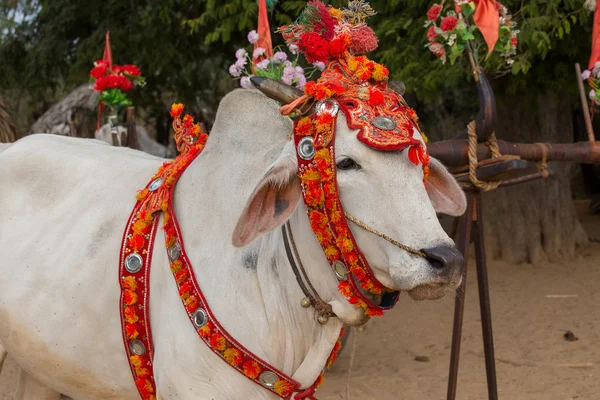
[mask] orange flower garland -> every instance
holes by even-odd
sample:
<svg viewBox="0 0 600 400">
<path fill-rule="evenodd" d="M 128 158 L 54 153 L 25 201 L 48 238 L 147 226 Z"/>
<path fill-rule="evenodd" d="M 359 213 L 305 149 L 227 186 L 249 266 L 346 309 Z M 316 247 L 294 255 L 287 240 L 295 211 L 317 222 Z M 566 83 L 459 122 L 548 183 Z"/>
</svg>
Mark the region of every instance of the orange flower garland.
<svg viewBox="0 0 600 400">
<path fill-rule="evenodd" d="M 138 391 L 143 400 L 156 400 L 155 384 L 152 369 L 153 350 L 149 322 L 147 290 L 149 283 L 149 271 L 147 267 L 151 262 L 152 249 L 159 215 L 163 213 L 163 228 L 165 235 L 165 243 L 170 261 L 170 266 L 179 294 L 190 320 L 194 323 L 194 312 L 201 308 L 205 312 L 206 322 L 198 328 L 194 325 L 199 337 L 211 350 L 239 372 L 259 385 L 283 398 L 288 398 L 300 385 L 295 381 L 259 359 L 233 339 L 215 320 L 195 280 L 194 274 L 186 255 L 172 204 L 174 185 L 185 169 L 203 150 L 207 137 L 193 121 L 193 118 L 186 115 L 182 120 L 183 105 L 174 104 L 171 111 L 177 147 L 182 152 L 174 161 L 164 163 L 146 187 L 138 192 L 136 205 L 128 222 L 122 246 L 120 268 L 121 282 L 122 330 L 131 369 Z M 139 271 L 132 272 L 125 268 L 127 257 L 131 255 L 140 256 L 142 266 Z M 272 387 L 262 385 L 260 381 L 261 374 L 267 372 L 274 374 L 277 378 Z M 311 129 L 312 123 L 307 125 Z"/>
</svg>

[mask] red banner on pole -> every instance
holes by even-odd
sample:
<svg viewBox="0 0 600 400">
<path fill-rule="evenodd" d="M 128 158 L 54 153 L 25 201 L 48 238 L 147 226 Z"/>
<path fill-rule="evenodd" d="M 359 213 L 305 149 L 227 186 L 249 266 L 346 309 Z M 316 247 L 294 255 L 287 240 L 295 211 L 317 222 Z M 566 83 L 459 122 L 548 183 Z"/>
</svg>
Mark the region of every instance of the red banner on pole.
<svg viewBox="0 0 600 400">
<path fill-rule="evenodd" d="M 600 5 L 600 0 L 596 0 L 596 8 L 594 16 L 593 28 L 592 37 L 592 48 L 588 68 L 590 71 L 593 69 L 596 62 L 600 61 L 600 13 L 598 9 L 598 5 Z"/>
<path fill-rule="evenodd" d="M 259 48 L 264 48 L 269 58 L 273 56 L 273 48 L 272 43 L 267 9 L 266 0 L 258 0 L 258 22 L 257 33 L 259 37 L 254 45 L 254 49 Z M 253 63 L 255 64 L 265 58 L 261 56 L 262 57 L 253 58 Z"/>
<path fill-rule="evenodd" d="M 488 55 L 492 52 L 499 36 L 499 13 L 494 0 L 481 0 L 475 1 L 476 5 L 476 10 L 473 17 L 476 25 L 481 32 L 488 46 Z"/>
<path fill-rule="evenodd" d="M 109 37 L 109 32 L 107 31 L 105 38 L 105 46 L 102 60 L 108 64 L 109 73 L 112 69 L 113 63 L 112 54 Z M 101 115 L 104 110 L 105 106 L 99 101 L 98 111 L 97 126 L 97 130 L 99 130 L 101 125 Z"/>
</svg>

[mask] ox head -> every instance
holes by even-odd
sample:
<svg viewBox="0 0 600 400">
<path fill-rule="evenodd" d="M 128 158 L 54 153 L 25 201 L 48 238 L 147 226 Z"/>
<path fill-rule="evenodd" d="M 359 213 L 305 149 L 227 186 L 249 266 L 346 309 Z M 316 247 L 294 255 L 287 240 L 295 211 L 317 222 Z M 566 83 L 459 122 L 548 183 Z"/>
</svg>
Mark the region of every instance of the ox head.
<svg viewBox="0 0 600 400">
<path fill-rule="evenodd" d="M 461 279 L 463 260 L 454 243 L 443 230 L 435 213 L 457 216 L 465 212 L 466 202 L 464 194 L 452 176 L 438 160 L 430 159 L 429 175 L 424 186 L 424 168 L 409 159 L 409 151 L 376 151 L 360 139 L 360 130 L 347 117 L 353 112 L 351 104 L 345 104 L 336 120 L 335 160 L 340 198 L 345 211 L 382 233 L 409 247 L 422 250 L 428 258 L 416 256 L 351 223 L 351 230 L 357 244 L 367 260 L 376 279 L 388 289 L 406 291 L 415 300 L 440 299 L 446 292 L 457 287 Z M 298 176 L 298 163 L 294 141 L 290 140 L 283 148 L 278 158 L 266 172 L 250 196 L 233 233 L 233 244 L 238 247 L 246 245 L 258 237 L 279 227 L 298 209 L 306 212 L 302 199 L 301 185 Z M 411 124 L 410 139 L 412 143 L 424 146 L 424 139 L 416 124 Z M 284 87 L 284 100 L 289 101 L 294 92 Z M 276 90 L 271 90 L 267 95 L 277 98 Z M 323 274 L 335 274 L 328 268 Z"/>
</svg>

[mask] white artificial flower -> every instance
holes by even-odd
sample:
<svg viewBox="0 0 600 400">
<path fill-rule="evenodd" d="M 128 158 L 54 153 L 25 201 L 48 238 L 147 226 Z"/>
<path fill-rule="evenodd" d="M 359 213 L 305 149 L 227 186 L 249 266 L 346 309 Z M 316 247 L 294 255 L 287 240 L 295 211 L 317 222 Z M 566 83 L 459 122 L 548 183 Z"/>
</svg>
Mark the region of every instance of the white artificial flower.
<svg viewBox="0 0 600 400">
<path fill-rule="evenodd" d="M 298 52 L 298 46 L 295 44 L 289 44 L 288 47 L 290 51 L 293 55 L 296 55 Z"/>
</svg>

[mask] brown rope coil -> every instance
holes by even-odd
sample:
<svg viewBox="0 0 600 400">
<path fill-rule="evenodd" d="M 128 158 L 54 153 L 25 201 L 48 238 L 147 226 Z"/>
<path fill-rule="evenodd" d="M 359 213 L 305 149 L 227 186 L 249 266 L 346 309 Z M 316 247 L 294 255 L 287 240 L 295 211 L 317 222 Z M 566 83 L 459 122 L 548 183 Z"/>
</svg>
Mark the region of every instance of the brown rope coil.
<svg viewBox="0 0 600 400">
<path fill-rule="evenodd" d="M 476 121 L 471 121 L 468 126 L 468 139 L 469 145 L 468 149 L 469 167 L 469 179 L 473 185 L 483 191 L 490 191 L 498 188 L 501 182 L 499 181 L 493 181 L 487 182 L 479 180 L 476 173 L 478 164 L 477 153 L 477 149 L 478 141 L 476 127 Z M 486 143 L 490 150 L 493 159 L 501 156 L 497 142 L 497 140 L 494 131 Z"/>
<path fill-rule="evenodd" d="M 550 174 L 547 168 L 547 161 L 548 149 L 546 144 L 542 143 L 535 143 L 535 145 L 539 146 L 542 152 L 542 159 L 538 164 L 537 162 L 537 167 L 543 179 L 547 179 L 548 178 Z"/>
</svg>

